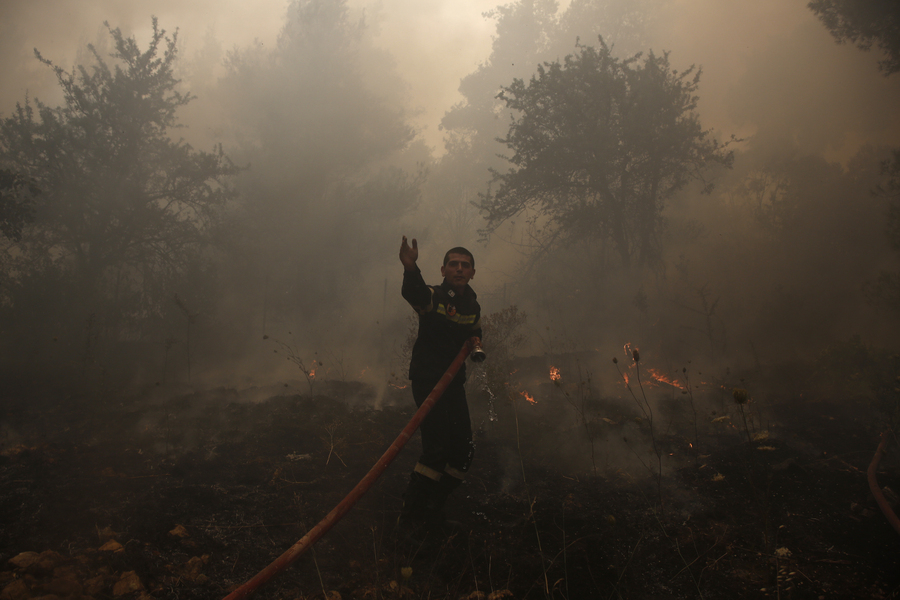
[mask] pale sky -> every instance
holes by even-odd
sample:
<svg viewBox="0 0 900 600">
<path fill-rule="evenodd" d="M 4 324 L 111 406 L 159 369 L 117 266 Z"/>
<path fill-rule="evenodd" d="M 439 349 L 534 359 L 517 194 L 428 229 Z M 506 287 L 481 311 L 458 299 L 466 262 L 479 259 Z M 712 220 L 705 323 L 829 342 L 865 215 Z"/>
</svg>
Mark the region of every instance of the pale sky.
<svg viewBox="0 0 900 600">
<path fill-rule="evenodd" d="M 899 105 L 898 75 L 888 81 L 877 72 L 875 55 L 863 53 L 851 46 L 837 46 L 801 0 L 673 0 L 660 20 L 661 29 L 651 34 L 653 51 L 670 50 L 673 64 L 681 69 L 693 63 L 703 67 L 700 93 L 702 122 L 718 131 L 745 135 L 754 131 L 760 119 L 819 119 L 825 127 L 838 125 L 859 131 L 843 134 L 844 142 L 826 137 L 811 143 L 841 144 L 851 139 L 890 142 L 900 129 L 900 117 L 881 115 L 877 127 L 865 119 L 885 103 Z M 170 31 L 179 28 L 188 56 L 211 29 L 226 49 L 253 43 L 272 44 L 281 26 L 288 0 L 158 0 L 154 2 L 116 0 L 0 0 L 0 113 L 7 115 L 27 93 L 55 105 L 59 100 L 55 81 L 47 69 L 32 57 L 35 46 L 58 65 L 72 66 L 80 49 L 101 35 L 103 21 L 146 39 L 151 14 L 158 16 L 161 26 Z M 351 8 L 366 10 L 368 23 L 376 29 L 378 42 L 393 52 L 399 72 L 409 85 L 411 108 L 420 110 L 416 123 L 430 146 L 441 149 L 440 120 L 446 110 L 461 99 L 457 91 L 459 81 L 489 57 L 495 24 L 481 15 L 499 4 L 498 0 L 350 0 Z M 772 78 L 759 71 L 760 63 L 772 69 Z M 810 112 L 809 105 L 825 101 Z M 879 103 L 872 98 L 887 97 Z"/>
<path fill-rule="evenodd" d="M 166 0 L 146 3 L 109 0 L 86 0 L 78 2 L 59 0 L 1 0 L 0 5 L 0 72 L 4 82 L 0 95 L 0 113 L 7 115 L 27 93 L 53 103 L 56 85 L 48 70 L 34 58 L 33 49 L 38 48 L 45 58 L 65 67 L 73 65 L 78 50 L 98 38 L 104 20 L 126 32 L 132 31 L 140 40 L 148 37 L 151 15 L 158 17 L 160 26 L 170 32 L 176 28 L 189 53 L 192 45 L 199 44 L 210 27 L 226 49 L 258 42 L 267 45 L 273 43 L 281 27 L 288 0 L 255 0 L 251 2 L 232 0 Z M 350 0 L 349 5 L 357 10 L 365 7 L 369 24 L 377 28 L 379 41 L 394 52 L 399 70 L 407 79 L 414 97 L 412 106 L 422 111 L 418 123 L 430 133 L 430 144 L 435 145 L 439 139 L 437 126 L 445 110 L 461 98 L 456 91 L 460 80 L 489 56 L 494 24 L 481 15 L 498 4 L 497 0 L 385 0 L 373 3 L 362 0 Z"/>
</svg>

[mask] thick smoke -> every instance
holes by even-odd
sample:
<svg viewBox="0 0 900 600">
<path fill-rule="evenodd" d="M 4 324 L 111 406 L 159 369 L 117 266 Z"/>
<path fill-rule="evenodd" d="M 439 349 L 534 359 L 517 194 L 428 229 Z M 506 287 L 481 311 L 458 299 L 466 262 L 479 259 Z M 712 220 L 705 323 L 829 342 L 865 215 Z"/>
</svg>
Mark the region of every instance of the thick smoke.
<svg viewBox="0 0 900 600">
<path fill-rule="evenodd" d="M 218 143 L 242 171 L 234 181 L 238 195 L 224 219 L 215 257 L 218 286 L 196 295 L 196 303 L 217 301 L 195 334 L 196 369 L 213 379 L 298 377 L 297 365 L 275 354 L 273 340 L 292 344 L 308 366 L 315 360 L 351 379 L 364 371 L 379 382 L 403 370 L 401 344 L 407 334 L 409 310 L 399 297 L 400 270 L 395 251 L 402 233 L 419 239 L 426 279 L 436 282 L 442 250 L 458 243 L 471 245 L 478 259 L 476 286 L 488 314 L 517 303 L 528 314 L 526 355 L 590 352 L 605 364 L 626 342 L 647 347 L 647 354 L 671 365 L 693 359 L 720 366 L 791 356 L 812 357 L 829 344 L 856 334 L 881 345 L 896 315 L 877 311 L 866 296 L 865 285 L 897 264 L 882 231 L 885 200 L 869 193 L 881 181 L 877 164 L 900 139 L 899 78 L 885 78 L 876 68 L 877 55 L 836 43 L 803 3 L 687 1 L 522 3 L 541 15 L 528 20 L 511 8 L 488 1 L 347 3 L 344 15 L 303 13 L 310 3 L 199 1 L 158 3 L 81 2 L 77 10 L 49 2 L 7 2 L 1 7 L 0 110 L 5 117 L 28 95 L 54 107 L 63 100 L 52 72 L 33 57 L 33 47 L 65 69 L 90 61 L 85 45 L 109 43 L 103 21 L 146 44 L 152 14 L 169 33 L 179 29 L 179 77 L 198 98 L 181 111 L 182 136 L 200 150 Z M 488 166 L 507 167 L 494 156 L 506 150 L 492 138 L 505 133 L 509 113 L 497 109 L 495 131 L 484 134 L 483 162 L 464 160 L 443 142 L 466 138 L 456 127 L 478 89 L 486 106 L 498 105 L 491 95 L 517 77 L 528 78 L 538 62 L 560 59 L 600 35 L 623 57 L 642 51 L 666 52 L 677 69 L 702 68 L 698 111 L 703 125 L 722 141 L 736 134 L 734 169 L 710 174 L 716 186 L 710 195 L 691 187 L 667 207 L 664 266 L 651 272 L 589 272 L 575 249 L 558 255 L 541 271 L 524 268 L 515 232 L 479 243 L 480 217 L 470 203 L 488 188 Z M 503 43 L 512 39 L 544 44 L 539 48 Z M 538 29 L 559 21 L 551 37 Z"/>
</svg>

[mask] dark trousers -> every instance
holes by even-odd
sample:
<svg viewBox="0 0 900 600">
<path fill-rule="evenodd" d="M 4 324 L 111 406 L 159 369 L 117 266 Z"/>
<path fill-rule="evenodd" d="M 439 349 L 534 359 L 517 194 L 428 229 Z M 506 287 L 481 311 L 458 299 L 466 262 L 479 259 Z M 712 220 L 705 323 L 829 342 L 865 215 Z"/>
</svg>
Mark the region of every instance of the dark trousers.
<svg viewBox="0 0 900 600">
<path fill-rule="evenodd" d="M 444 473 L 447 467 L 458 472 L 451 475 L 461 480 L 461 474 L 468 471 L 474 456 L 474 447 L 463 377 L 455 377 L 420 425 L 423 450 L 418 462 L 440 473 Z M 421 405 L 439 381 L 430 379 L 415 379 L 411 383 L 414 399 L 417 406 Z"/>
</svg>

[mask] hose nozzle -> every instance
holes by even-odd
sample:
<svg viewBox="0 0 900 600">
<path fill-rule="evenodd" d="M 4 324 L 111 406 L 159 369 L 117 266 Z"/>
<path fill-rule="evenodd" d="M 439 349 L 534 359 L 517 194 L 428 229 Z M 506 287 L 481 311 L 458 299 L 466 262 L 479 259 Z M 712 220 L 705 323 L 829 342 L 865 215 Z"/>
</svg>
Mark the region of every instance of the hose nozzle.
<svg viewBox="0 0 900 600">
<path fill-rule="evenodd" d="M 471 360 L 476 363 L 480 363 L 486 360 L 486 354 L 481 345 L 480 339 L 475 338 L 470 355 Z"/>
</svg>

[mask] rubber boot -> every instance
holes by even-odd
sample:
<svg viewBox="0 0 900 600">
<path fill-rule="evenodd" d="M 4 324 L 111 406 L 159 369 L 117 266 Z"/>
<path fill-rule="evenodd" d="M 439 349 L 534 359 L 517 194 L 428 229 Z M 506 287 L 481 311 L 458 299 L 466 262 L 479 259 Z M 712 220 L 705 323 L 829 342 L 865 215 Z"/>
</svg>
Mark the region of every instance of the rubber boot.
<svg viewBox="0 0 900 600">
<path fill-rule="evenodd" d="M 461 528 L 461 523 L 448 520 L 443 512 L 450 495 L 462 482 L 461 480 L 446 474 L 444 474 L 441 479 L 431 488 L 428 501 L 428 518 L 431 529 L 442 534 L 446 535 L 455 531 Z"/>
<path fill-rule="evenodd" d="M 416 537 L 423 537 L 430 514 L 430 500 L 433 489 L 437 486 L 437 482 L 418 472 L 411 472 L 410 480 L 406 490 L 402 495 L 403 503 L 398 523 L 399 529 L 402 535 L 415 541 Z"/>
</svg>

